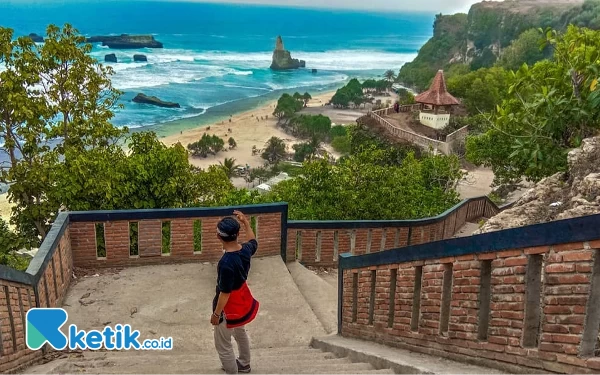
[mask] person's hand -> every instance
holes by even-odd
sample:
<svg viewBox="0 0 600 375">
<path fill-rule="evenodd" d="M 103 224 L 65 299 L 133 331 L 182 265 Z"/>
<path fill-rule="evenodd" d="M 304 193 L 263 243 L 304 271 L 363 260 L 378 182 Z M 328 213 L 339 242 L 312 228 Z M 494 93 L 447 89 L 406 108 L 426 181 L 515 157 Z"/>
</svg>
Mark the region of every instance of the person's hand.
<svg viewBox="0 0 600 375">
<path fill-rule="evenodd" d="M 215 314 L 212 314 L 210 320 L 212 325 L 215 326 L 219 324 L 220 317 L 215 316 Z"/>
<path fill-rule="evenodd" d="M 248 223 L 248 220 L 246 216 L 241 212 L 237 210 L 236 210 L 232 213 L 234 213 L 239 221 L 243 223 Z"/>
</svg>

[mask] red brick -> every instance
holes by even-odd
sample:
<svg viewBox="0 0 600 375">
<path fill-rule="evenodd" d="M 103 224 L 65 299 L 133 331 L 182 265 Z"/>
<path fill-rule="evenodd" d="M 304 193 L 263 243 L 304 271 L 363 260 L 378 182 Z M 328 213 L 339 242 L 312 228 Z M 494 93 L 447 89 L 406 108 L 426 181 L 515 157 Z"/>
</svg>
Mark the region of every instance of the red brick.
<svg viewBox="0 0 600 375">
<path fill-rule="evenodd" d="M 583 274 L 574 274 L 572 275 L 556 275 L 548 276 L 547 281 L 548 284 L 582 284 L 590 282 L 590 276 Z"/>
<path fill-rule="evenodd" d="M 600 240 L 589 241 L 589 246 L 593 249 L 600 249 Z"/>
<path fill-rule="evenodd" d="M 595 357 L 597 358 L 593 358 L 587 359 L 586 364 L 587 367 L 597 370 L 600 370 L 600 357 Z"/>
<path fill-rule="evenodd" d="M 566 252 L 562 254 L 563 261 L 567 262 L 576 261 L 585 261 L 592 260 L 593 251 L 585 250 L 584 251 L 580 251 Z"/>
<path fill-rule="evenodd" d="M 574 242 L 576 243 L 571 243 L 556 245 L 552 246 L 552 250 L 559 252 L 564 251 L 575 250 L 579 250 L 584 249 L 584 245 L 583 242 Z"/>
<path fill-rule="evenodd" d="M 546 266 L 546 272 L 549 273 L 571 273 L 575 271 L 575 264 L 570 263 L 564 264 L 553 264 Z"/>
<path fill-rule="evenodd" d="M 526 257 L 516 257 L 514 258 L 508 258 L 504 260 L 504 265 L 508 267 L 513 266 L 526 266 L 528 261 Z"/>
<path fill-rule="evenodd" d="M 536 247 L 528 248 L 524 249 L 524 253 L 528 255 L 542 254 L 547 252 L 551 249 L 550 248 L 549 246 L 539 246 L 541 247 Z"/>
<path fill-rule="evenodd" d="M 524 254 L 523 253 L 521 250 L 509 250 L 507 251 L 499 252 L 498 255 L 499 258 L 514 257 Z"/>
<path fill-rule="evenodd" d="M 479 254 L 477 256 L 478 260 L 492 260 L 497 258 L 497 253 L 493 252 L 489 253 L 487 253 Z"/>
</svg>

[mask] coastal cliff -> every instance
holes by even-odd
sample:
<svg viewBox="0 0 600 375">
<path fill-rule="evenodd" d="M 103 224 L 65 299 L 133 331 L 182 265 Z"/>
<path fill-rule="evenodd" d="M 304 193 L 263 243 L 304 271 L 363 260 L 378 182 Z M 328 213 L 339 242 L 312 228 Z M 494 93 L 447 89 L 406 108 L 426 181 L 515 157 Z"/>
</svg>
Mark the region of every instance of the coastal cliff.
<svg viewBox="0 0 600 375">
<path fill-rule="evenodd" d="M 571 23 L 592 28 L 600 27 L 600 22 L 598 3 L 594 0 L 523 0 L 498 2 L 486 1 L 472 5 L 468 14 L 461 13 L 453 15 L 438 14 L 435 19 L 433 36 L 421 49 L 413 62 L 405 64 L 400 71 L 398 79 L 401 83 L 421 91 L 427 88 L 438 69 L 450 70 L 453 65 L 466 65 L 468 70 L 473 70 L 494 65 L 505 49 L 529 29 L 550 27 L 561 30 Z"/>
<path fill-rule="evenodd" d="M 276 47 L 273 53 L 272 63 L 270 68 L 273 70 L 286 70 L 302 68 L 306 66 L 305 61 L 303 60 L 293 59 L 289 51 L 285 50 L 283 42 L 281 36 L 278 36 L 276 42 Z"/>
<path fill-rule="evenodd" d="M 85 39 L 89 43 L 102 43 L 103 46 L 107 46 L 114 49 L 126 49 L 149 48 L 163 48 L 163 44 L 160 42 L 155 40 L 152 35 L 131 35 L 123 34 L 119 36 L 95 36 Z"/>
</svg>

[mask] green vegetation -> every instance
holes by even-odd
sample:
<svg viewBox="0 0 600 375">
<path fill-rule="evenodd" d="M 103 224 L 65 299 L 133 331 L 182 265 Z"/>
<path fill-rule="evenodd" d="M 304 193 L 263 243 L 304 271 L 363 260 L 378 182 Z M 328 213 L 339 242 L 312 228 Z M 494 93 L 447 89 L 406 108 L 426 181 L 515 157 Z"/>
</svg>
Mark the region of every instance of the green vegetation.
<svg viewBox="0 0 600 375">
<path fill-rule="evenodd" d="M 415 97 L 411 92 L 406 89 L 402 88 L 397 91 L 398 97 L 398 101 L 400 105 L 408 105 L 415 104 Z"/>
<path fill-rule="evenodd" d="M 403 65 L 398 75 L 397 80 L 407 86 L 415 88 L 420 91 L 426 90 L 430 85 L 433 78 L 439 69 L 444 69 L 455 55 L 461 53 L 466 47 L 468 19 L 466 14 L 444 15 L 438 14 L 433 25 L 434 29 L 434 35 L 426 44 L 422 46 L 417 57 L 411 62 Z"/>
<path fill-rule="evenodd" d="M 293 118 L 297 112 L 301 110 L 304 106 L 304 101 L 303 96 L 296 92 L 293 97 L 286 93 L 284 93 L 279 99 L 276 107 L 273 114 L 275 116 L 279 119 L 280 122 L 286 122 Z"/>
<path fill-rule="evenodd" d="M 219 164 L 221 168 L 224 172 L 226 176 L 230 179 L 234 176 L 236 168 L 237 168 L 241 165 L 237 164 L 236 163 L 236 159 L 232 158 L 225 158 L 223 162 L 219 162 Z"/>
<path fill-rule="evenodd" d="M 210 154 L 215 155 L 225 149 L 224 147 L 225 143 L 221 138 L 216 135 L 209 136 L 207 133 L 204 133 L 201 139 L 198 141 L 188 145 L 188 150 L 190 150 L 193 156 L 199 156 L 205 158 Z M 229 141 L 233 140 L 231 137 Z M 235 141 L 232 142 L 235 144 Z"/>
<path fill-rule="evenodd" d="M 455 205 L 459 200 L 454 187 L 459 177 L 459 162 L 457 158 L 433 156 L 418 161 L 411 152 L 399 165 L 390 163 L 386 151 L 371 146 L 333 165 L 323 160 L 315 160 L 304 164 L 302 177 L 282 182 L 272 189 L 266 198 L 273 201 L 287 201 L 290 205 L 290 219 L 321 220 L 347 220 L 410 219 L 435 215 Z"/>
<path fill-rule="evenodd" d="M 228 144 L 230 149 L 235 149 L 237 146 L 237 144 L 233 137 L 230 137 L 228 140 Z"/>
<path fill-rule="evenodd" d="M 396 80 L 419 91 L 425 91 L 430 85 L 437 71 L 442 68 L 448 77 L 454 75 L 452 71 L 458 68 L 462 74 L 482 68 L 490 68 L 496 65 L 511 70 L 519 69 L 524 62 L 530 65 L 551 56 L 551 50 L 540 51 L 537 47 L 537 42 L 534 29 L 551 27 L 563 32 L 570 23 L 580 27 L 600 28 L 600 0 L 586 0 L 583 5 L 542 2 L 538 4 L 513 2 L 484 2 L 473 5 L 468 14 L 437 15 L 434 24 L 434 35 L 420 50 L 414 61 L 403 65 Z"/>
<path fill-rule="evenodd" d="M 285 158 L 287 150 L 287 146 L 283 140 L 276 137 L 272 137 L 267 143 L 263 153 L 262 153 L 261 157 L 266 160 L 270 164 L 277 164 Z"/>
<path fill-rule="evenodd" d="M 475 163 L 492 167 L 498 182 L 509 183 L 524 177 L 534 181 L 561 171 L 565 171 L 567 167 L 567 153 L 572 148 L 580 146 L 582 139 L 598 132 L 600 125 L 600 86 L 597 81 L 600 68 L 600 32 L 572 26 L 563 34 L 548 30 L 546 34 L 546 45 L 554 51 L 552 60 L 543 60 L 530 67 L 524 65 L 509 77 L 507 95 L 499 104 L 497 110 L 490 115 L 487 131 L 483 134 L 469 138 L 467 142 L 467 157 Z"/>
<path fill-rule="evenodd" d="M 23 271 L 27 269 L 29 263 L 27 259 L 15 253 L 26 245 L 24 240 L 18 235 L 9 229 L 8 225 L 4 220 L 0 219 L 0 264 Z"/>
<path fill-rule="evenodd" d="M 518 70 L 524 63 L 530 66 L 534 65 L 536 62 L 550 57 L 549 53 L 551 50 L 547 48 L 543 49 L 539 49 L 540 39 L 543 37 L 537 29 L 531 29 L 526 31 L 513 41 L 510 46 L 505 49 L 502 54 L 498 65 L 509 70 Z"/>
<path fill-rule="evenodd" d="M 502 68 L 493 67 L 495 68 L 484 68 L 462 75 L 454 75 L 447 80 L 448 90 L 455 96 L 460 98 L 471 116 L 481 113 L 486 113 L 494 110 L 496 106 L 507 95 L 508 89 L 508 82 L 510 78 L 510 73 Z"/>
</svg>

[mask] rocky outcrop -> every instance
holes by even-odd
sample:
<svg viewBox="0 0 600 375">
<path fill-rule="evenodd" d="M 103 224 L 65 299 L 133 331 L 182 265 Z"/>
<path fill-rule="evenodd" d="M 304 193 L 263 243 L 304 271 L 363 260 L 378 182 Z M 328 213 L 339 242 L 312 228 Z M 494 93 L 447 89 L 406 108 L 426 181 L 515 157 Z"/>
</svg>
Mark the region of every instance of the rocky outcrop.
<svg viewBox="0 0 600 375">
<path fill-rule="evenodd" d="M 114 49 L 126 49 L 149 48 L 163 48 L 163 43 L 156 41 L 152 35 L 133 35 L 123 34 L 119 36 L 95 36 L 85 39 L 89 43 L 102 43 L 103 46 L 107 46 Z"/>
<path fill-rule="evenodd" d="M 31 33 L 27 36 L 30 38 L 36 43 L 42 43 L 44 42 L 44 38 L 41 36 L 35 33 Z"/>
<path fill-rule="evenodd" d="M 181 107 L 178 103 L 168 102 L 163 101 L 158 98 L 154 96 L 148 96 L 144 94 L 140 93 L 136 95 L 136 96 L 132 101 L 136 103 L 147 104 L 153 105 L 166 108 L 181 108 Z"/>
<path fill-rule="evenodd" d="M 567 173 L 558 173 L 539 182 L 519 199 L 512 208 L 506 210 L 490 219 L 476 234 L 570 218 L 591 215 L 600 213 L 600 137 L 584 139 L 581 147 L 570 152 L 568 156 L 568 163 L 569 167 Z"/>
<path fill-rule="evenodd" d="M 273 70 L 287 70 L 294 69 L 303 68 L 307 65 L 304 60 L 293 59 L 289 51 L 285 50 L 283 42 L 281 36 L 278 36 L 276 42 L 276 47 L 273 53 L 272 63 L 270 68 Z"/>
<path fill-rule="evenodd" d="M 317 69 L 312 69 L 312 73 L 315 74 L 317 73 Z"/>
<path fill-rule="evenodd" d="M 135 54 L 133 57 L 134 62 L 147 62 L 147 56 L 139 54 Z"/>
<path fill-rule="evenodd" d="M 106 54 L 104 60 L 106 61 L 104 62 L 117 63 L 118 61 L 118 60 L 115 54 Z"/>
</svg>

